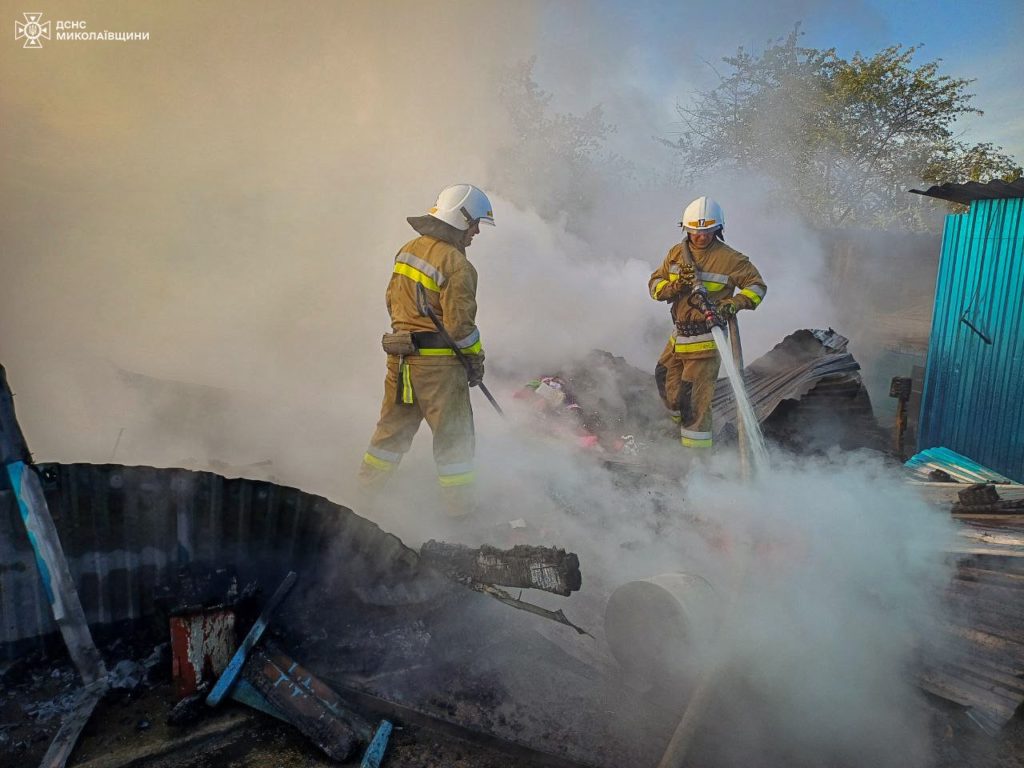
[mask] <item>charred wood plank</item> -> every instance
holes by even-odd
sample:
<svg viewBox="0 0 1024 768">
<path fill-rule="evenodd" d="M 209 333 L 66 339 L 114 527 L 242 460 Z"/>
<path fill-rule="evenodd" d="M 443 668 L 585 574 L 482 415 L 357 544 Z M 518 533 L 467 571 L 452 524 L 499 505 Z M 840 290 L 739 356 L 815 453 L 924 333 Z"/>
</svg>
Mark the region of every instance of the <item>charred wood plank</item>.
<svg viewBox="0 0 1024 768">
<path fill-rule="evenodd" d="M 531 588 L 566 596 L 580 589 L 582 581 L 578 556 L 559 548 L 519 545 L 503 550 L 487 545 L 477 548 L 432 540 L 423 545 L 420 555 L 424 563 L 454 580 L 462 582 L 466 579 L 481 583 L 508 587 Z"/>
<path fill-rule="evenodd" d="M 335 691 L 306 669 L 268 642 L 266 649 L 257 648 L 252 651 L 243 670 L 244 677 L 265 699 L 275 709 L 333 760 L 344 761 L 351 756 L 358 742 L 368 742 L 373 734 L 370 724 L 346 705 Z"/>
<path fill-rule="evenodd" d="M 40 764 L 40 768 L 63 768 L 75 747 L 82 731 L 92 714 L 96 706 L 107 690 L 106 678 L 91 682 L 79 692 L 76 707 L 63 718 L 59 729 L 49 746 Z"/>
</svg>

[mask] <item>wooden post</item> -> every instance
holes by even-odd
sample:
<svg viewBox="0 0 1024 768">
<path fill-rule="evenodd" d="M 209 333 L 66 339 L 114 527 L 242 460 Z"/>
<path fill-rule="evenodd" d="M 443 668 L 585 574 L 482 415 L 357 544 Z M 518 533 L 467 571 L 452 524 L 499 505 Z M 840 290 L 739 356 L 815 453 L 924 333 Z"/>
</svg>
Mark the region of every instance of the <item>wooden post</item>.
<svg viewBox="0 0 1024 768">
<path fill-rule="evenodd" d="M 13 398 L 4 369 L 0 365 L 0 457 L 16 499 L 21 517 L 34 552 L 37 566 L 55 620 L 85 686 L 74 709 L 65 717 L 41 764 L 41 768 L 60 768 L 64 766 L 95 706 L 106 691 L 106 666 L 94 643 L 51 515 L 25 440 L 14 411 Z"/>
<path fill-rule="evenodd" d="M 895 377 L 891 380 L 889 396 L 897 399 L 897 412 L 893 435 L 894 443 L 893 449 L 896 457 L 900 462 L 905 461 L 904 448 L 904 436 L 907 426 L 907 404 L 911 396 L 912 384 L 912 379 L 904 377 Z"/>
</svg>

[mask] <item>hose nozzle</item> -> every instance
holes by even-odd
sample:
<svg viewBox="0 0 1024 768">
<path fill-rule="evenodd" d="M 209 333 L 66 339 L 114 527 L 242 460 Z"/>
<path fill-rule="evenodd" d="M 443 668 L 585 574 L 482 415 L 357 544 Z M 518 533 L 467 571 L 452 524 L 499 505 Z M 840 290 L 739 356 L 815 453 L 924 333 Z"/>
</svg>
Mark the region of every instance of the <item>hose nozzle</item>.
<svg viewBox="0 0 1024 768">
<path fill-rule="evenodd" d="M 727 329 L 728 323 L 718 310 L 716 305 L 711 300 L 704 285 L 696 285 L 692 291 L 689 300 L 690 305 L 702 313 L 704 317 L 709 329 L 716 326 L 724 330 Z"/>
</svg>

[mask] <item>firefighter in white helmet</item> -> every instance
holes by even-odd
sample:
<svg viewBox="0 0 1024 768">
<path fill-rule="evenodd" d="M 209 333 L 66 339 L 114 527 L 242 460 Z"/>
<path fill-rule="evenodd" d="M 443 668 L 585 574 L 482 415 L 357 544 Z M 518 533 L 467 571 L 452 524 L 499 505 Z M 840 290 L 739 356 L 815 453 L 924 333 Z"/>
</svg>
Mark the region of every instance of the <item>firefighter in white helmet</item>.
<svg viewBox="0 0 1024 768">
<path fill-rule="evenodd" d="M 382 339 L 388 356 L 383 401 L 380 417 L 358 474 L 365 489 L 379 487 L 391 474 L 409 448 L 422 420 L 426 420 L 433 433 L 433 450 L 440 487 L 453 517 L 472 511 L 473 464 L 475 440 L 469 388 L 483 381 L 484 354 L 476 321 L 477 272 L 465 253 L 483 223 L 494 227 L 492 206 L 483 190 L 469 184 L 457 184 L 443 189 L 427 214 L 406 219 L 419 236 L 402 246 L 395 258 L 393 272 L 385 293 L 393 331 Z M 426 309 L 430 308 L 450 338 L 469 361 L 469 373 L 443 338 Z"/>
<path fill-rule="evenodd" d="M 719 204 L 703 195 L 685 207 L 680 225 L 684 231 L 682 242 L 672 247 L 659 268 L 650 276 L 649 291 L 652 299 L 669 303 L 675 328 L 656 366 L 655 375 L 659 391 L 674 420 L 680 424 L 681 445 L 702 452 L 712 447 L 713 438 L 711 405 L 720 364 L 719 353 L 703 312 L 690 300 L 695 286 L 701 282 L 720 313 L 726 317 L 742 309 L 755 309 L 765 296 L 766 286 L 759 272 L 746 256 L 724 243 L 724 214 Z"/>
</svg>

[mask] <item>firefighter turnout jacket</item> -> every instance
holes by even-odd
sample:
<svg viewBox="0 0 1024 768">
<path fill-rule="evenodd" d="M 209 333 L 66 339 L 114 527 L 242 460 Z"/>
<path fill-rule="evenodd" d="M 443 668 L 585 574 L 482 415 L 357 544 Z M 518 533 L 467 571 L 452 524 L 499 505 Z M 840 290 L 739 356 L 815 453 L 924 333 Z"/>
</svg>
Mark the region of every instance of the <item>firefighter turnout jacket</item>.
<svg viewBox="0 0 1024 768">
<path fill-rule="evenodd" d="M 476 325 L 477 271 L 461 249 L 443 240 L 430 236 L 421 236 L 403 245 L 395 259 L 393 273 L 386 292 L 386 302 L 394 332 L 411 331 L 416 339 L 426 342 L 418 345 L 418 355 L 450 357 L 452 365 L 460 365 L 453 350 L 436 338 L 437 329 L 421 303 L 425 300 L 461 351 L 469 355 L 482 354 L 479 331 Z"/>
<path fill-rule="evenodd" d="M 766 294 L 766 285 L 758 270 L 745 255 L 716 238 L 704 249 L 694 248 L 686 240 L 672 247 L 659 268 L 652 273 L 649 282 L 649 292 L 653 299 L 660 300 L 659 295 L 671 283 L 679 280 L 684 266 L 689 263 L 688 254 L 692 257 L 696 270 L 696 279 L 702 282 L 711 300 L 716 303 L 731 297 L 737 309 L 755 309 Z M 671 312 L 676 328 L 673 338 L 674 352 L 689 358 L 715 357 L 717 349 L 702 312 L 690 303 L 691 293 L 687 289 L 672 301 Z"/>
<path fill-rule="evenodd" d="M 368 489 L 380 484 L 393 472 L 409 449 L 420 425 L 425 419 L 433 433 L 433 450 L 440 486 L 449 492 L 472 485 L 475 478 L 473 463 L 475 444 L 473 417 L 466 370 L 428 315 L 428 307 L 463 354 L 482 362 L 483 352 L 476 322 L 477 271 L 458 244 L 462 234 L 451 226 L 426 217 L 415 217 L 408 220 L 422 235 L 404 244 L 395 257 L 392 274 L 385 295 L 394 333 L 411 332 L 412 348 L 397 355 L 389 352 L 380 418 L 360 467 L 360 480 Z M 465 498 L 448 496 L 449 514 L 462 515 L 471 507 Z"/>
</svg>

